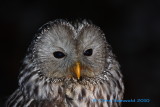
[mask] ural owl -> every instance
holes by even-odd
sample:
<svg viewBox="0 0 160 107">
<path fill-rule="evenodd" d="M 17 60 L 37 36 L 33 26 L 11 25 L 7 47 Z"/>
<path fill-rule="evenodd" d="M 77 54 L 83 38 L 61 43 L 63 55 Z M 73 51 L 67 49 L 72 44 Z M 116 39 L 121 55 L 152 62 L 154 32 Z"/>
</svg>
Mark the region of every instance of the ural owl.
<svg viewBox="0 0 160 107">
<path fill-rule="evenodd" d="M 73 23 L 63 20 L 54 20 L 56 21 L 51 21 L 41 27 L 32 42 L 27 51 L 26 57 L 24 59 L 20 73 L 19 78 L 19 88 L 11 95 L 6 103 L 6 107 L 120 107 L 122 103 L 118 102 L 114 102 L 113 100 L 122 100 L 123 97 L 124 87 L 122 79 L 122 75 L 120 71 L 118 62 L 116 61 L 109 44 L 107 42 L 104 34 L 100 28 L 85 20 L 81 21 L 77 21 Z"/>
</svg>

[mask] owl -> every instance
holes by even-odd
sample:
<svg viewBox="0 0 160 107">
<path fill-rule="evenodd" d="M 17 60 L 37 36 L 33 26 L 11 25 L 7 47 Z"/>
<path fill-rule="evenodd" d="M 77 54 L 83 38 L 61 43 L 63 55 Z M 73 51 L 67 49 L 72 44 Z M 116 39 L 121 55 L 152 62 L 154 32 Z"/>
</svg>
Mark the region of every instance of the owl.
<svg viewBox="0 0 160 107">
<path fill-rule="evenodd" d="M 120 107 L 121 103 L 115 100 L 123 100 L 124 87 L 122 79 L 122 75 L 120 71 L 119 64 L 116 60 L 114 55 L 112 52 L 111 47 L 108 43 L 102 30 L 98 27 L 90 22 L 86 21 L 86 20 L 71 22 L 65 20 L 60 19 L 48 22 L 39 29 L 27 51 L 27 53 L 22 64 L 19 76 L 19 88 L 10 96 L 5 105 L 7 107 Z"/>
</svg>

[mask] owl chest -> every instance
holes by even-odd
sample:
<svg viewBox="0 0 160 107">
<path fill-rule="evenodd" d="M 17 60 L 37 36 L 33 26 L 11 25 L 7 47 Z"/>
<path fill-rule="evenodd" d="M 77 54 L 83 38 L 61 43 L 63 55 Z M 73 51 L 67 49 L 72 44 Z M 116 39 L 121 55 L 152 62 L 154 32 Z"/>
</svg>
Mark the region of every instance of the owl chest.
<svg viewBox="0 0 160 107">
<path fill-rule="evenodd" d="M 67 88 L 63 89 L 59 89 L 59 93 L 61 93 L 61 98 L 57 99 L 55 99 L 61 103 L 59 104 L 63 104 L 63 106 L 68 107 L 108 107 L 109 103 L 110 102 L 99 102 L 98 100 L 100 99 L 109 100 L 111 96 L 109 94 L 106 89 L 108 89 L 106 88 L 108 87 L 101 84 L 93 85 L 89 84 L 87 85 L 71 84 L 73 85 L 68 85 Z"/>
<path fill-rule="evenodd" d="M 108 90 L 110 90 L 106 83 L 102 84 L 94 84 L 96 85 L 90 84 L 85 85 L 75 84 L 70 84 L 66 86 L 59 85 L 59 86 L 54 85 L 50 91 L 52 93 L 48 93 L 48 96 L 49 100 L 43 100 L 36 102 L 38 101 L 33 101 L 31 105 L 35 105 L 32 107 L 39 107 L 39 103 L 41 106 L 42 107 L 110 107 L 107 105 L 111 105 L 111 102 L 102 102 L 98 100 L 102 99 L 104 100 L 108 100 L 112 97 L 113 97 L 112 93 L 109 92 L 112 92 Z"/>
</svg>

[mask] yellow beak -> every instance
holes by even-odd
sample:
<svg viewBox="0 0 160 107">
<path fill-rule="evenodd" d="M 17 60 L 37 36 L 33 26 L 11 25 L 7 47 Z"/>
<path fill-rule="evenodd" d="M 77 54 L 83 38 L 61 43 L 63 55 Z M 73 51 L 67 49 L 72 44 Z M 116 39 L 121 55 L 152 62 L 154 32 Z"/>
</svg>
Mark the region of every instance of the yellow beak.
<svg viewBox="0 0 160 107">
<path fill-rule="evenodd" d="M 81 73 L 80 75 L 81 70 L 80 63 L 78 62 L 76 62 L 76 64 L 74 68 L 75 68 L 74 71 L 78 79 L 80 79 Z"/>
</svg>

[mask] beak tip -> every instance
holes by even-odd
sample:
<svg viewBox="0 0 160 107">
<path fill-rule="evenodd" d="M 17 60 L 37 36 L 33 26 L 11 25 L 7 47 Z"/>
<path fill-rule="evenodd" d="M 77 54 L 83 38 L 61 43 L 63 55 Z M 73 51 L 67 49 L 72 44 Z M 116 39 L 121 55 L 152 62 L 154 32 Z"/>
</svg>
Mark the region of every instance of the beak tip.
<svg viewBox="0 0 160 107">
<path fill-rule="evenodd" d="M 77 77 L 79 81 L 80 78 L 81 77 Z"/>
</svg>

